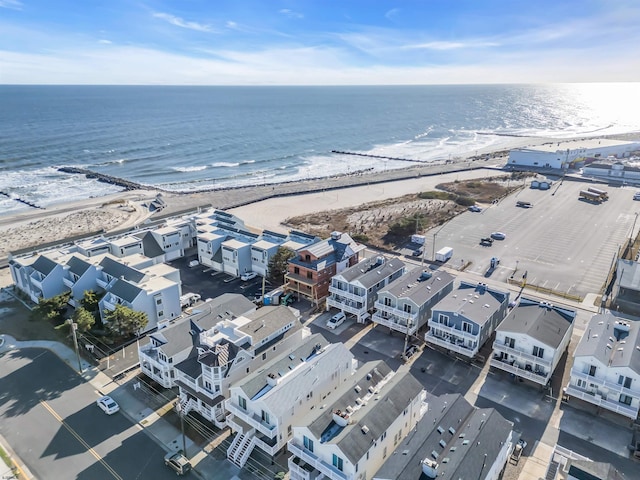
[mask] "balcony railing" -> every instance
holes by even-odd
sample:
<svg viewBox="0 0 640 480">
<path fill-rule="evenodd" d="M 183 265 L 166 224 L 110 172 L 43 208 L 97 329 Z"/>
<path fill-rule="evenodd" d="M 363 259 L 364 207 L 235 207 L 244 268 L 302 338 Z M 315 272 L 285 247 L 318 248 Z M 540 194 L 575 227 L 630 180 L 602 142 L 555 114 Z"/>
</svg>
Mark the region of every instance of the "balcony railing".
<svg viewBox="0 0 640 480">
<path fill-rule="evenodd" d="M 549 369 L 551 368 L 552 362 L 543 358 L 534 356 L 534 355 L 526 353 L 520 350 L 517 350 L 506 345 L 499 343 L 496 341 L 493 345 L 494 352 L 503 352 L 507 353 L 516 357 L 539 365 L 545 367 Z"/>
<path fill-rule="evenodd" d="M 97 285 L 102 288 L 107 288 L 109 282 L 101 278 L 97 278 L 96 281 Z"/>
<path fill-rule="evenodd" d="M 478 347 L 472 349 L 468 347 L 464 344 L 464 341 L 461 343 L 454 341 L 444 339 L 430 334 L 430 331 L 425 337 L 425 341 L 432 344 L 437 345 L 446 349 L 460 354 L 471 358 L 475 356 L 479 350 Z"/>
<path fill-rule="evenodd" d="M 382 302 L 376 301 L 374 307 L 379 312 L 385 312 L 390 316 L 394 316 L 405 320 L 409 320 L 415 323 L 418 316 L 418 313 L 410 313 L 398 308 L 386 305 Z"/>
<path fill-rule="evenodd" d="M 602 388 L 606 388 L 608 391 L 617 393 L 618 394 L 623 394 L 634 397 L 640 397 L 640 391 L 636 390 L 632 390 L 624 387 L 624 386 L 598 377 L 592 376 L 582 372 L 571 370 L 570 376 L 577 379 L 581 379 L 594 384 Z"/>
<path fill-rule="evenodd" d="M 569 395 L 580 399 L 632 419 L 635 420 L 638 415 L 638 409 L 622 403 L 603 398 L 599 393 L 590 393 L 570 384 L 564 392 Z"/>
<path fill-rule="evenodd" d="M 363 307 L 352 306 L 351 302 L 342 302 L 336 299 L 328 298 L 327 303 L 328 307 L 333 307 L 344 311 L 351 314 L 358 315 L 358 316 L 366 313 L 366 309 L 363 305 Z"/>
<path fill-rule="evenodd" d="M 428 324 L 431 330 L 435 329 L 439 330 L 444 333 L 450 334 L 451 336 L 468 339 L 474 341 L 479 341 L 479 335 L 477 335 L 457 329 L 454 327 L 449 326 L 429 320 Z"/>
<path fill-rule="evenodd" d="M 111 311 L 115 310 L 116 306 L 115 302 L 111 302 L 107 300 L 103 299 L 103 304 L 104 308 Z"/>
<path fill-rule="evenodd" d="M 372 320 L 375 323 L 386 326 L 392 329 L 403 333 L 407 333 L 407 325 L 399 322 L 401 319 L 394 317 L 389 317 L 385 318 L 381 316 L 377 313 L 373 315 Z M 411 336 L 417 331 L 418 325 L 414 323 L 409 327 L 408 332 Z"/>
<path fill-rule="evenodd" d="M 71 288 L 75 285 L 75 281 L 74 281 L 71 279 L 64 277 L 63 278 L 63 284 L 68 287 Z"/>
<path fill-rule="evenodd" d="M 551 375 L 550 371 L 547 373 L 537 373 L 521 368 L 515 363 L 513 365 L 507 362 L 494 358 L 490 362 L 491 366 L 498 368 L 513 374 L 519 377 L 526 378 L 535 383 L 542 385 L 546 385 Z"/>
<path fill-rule="evenodd" d="M 278 433 L 277 425 L 271 425 L 263 421 L 260 415 L 253 412 L 246 411 L 229 401 L 226 404 L 226 409 L 232 414 L 237 416 L 242 420 L 256 429 L 268 437 L 273 439 Z M 233 420 L 228 420 L 229 422 Z"/>
<path fill-rule="evenodd" d="M 42 283 L 40 279 L 33 276 L 31 276 L 30 279 L 31 284 L 37 288 L 41 290 L 42 290 Z"/>
<path fill-rule="evenodd" d="M 332 480 L 347 480 L 348 478 L 345 474 L 329 464 L 323 461 L 312 453 L 298 445 L 293 439 L 288 442 L 288 450 L 294 455 L 298 457 L 313 467 Z"/>
<path fill-rule="evenodd" d="M 342 297 L 353 301 L 357 301 L 362 303 L 365 301 L 366 295 L 358 295 L 345 290 L 342 290 L 334 286 L 330 286 L 329 291 L 332 295 L 336 295 L 338 297 Z"/>
<path fill-rule="evenodd" d="M 288 460 L 288 465 L 290 473 L 290 478 L 296 480 L 314 480 L 319 477 L 322 473 L 296 456 L 290 456 Z"/>
</svg>

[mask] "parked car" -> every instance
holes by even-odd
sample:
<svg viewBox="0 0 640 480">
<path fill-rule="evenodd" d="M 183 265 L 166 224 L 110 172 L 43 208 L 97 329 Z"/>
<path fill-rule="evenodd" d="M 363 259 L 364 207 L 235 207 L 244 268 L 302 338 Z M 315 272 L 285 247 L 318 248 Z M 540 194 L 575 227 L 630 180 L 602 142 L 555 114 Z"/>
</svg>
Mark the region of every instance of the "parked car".
<svg viewBox="0 0 640 480">
<path fill-rule="evenodd" d="M 640 200 L 640 192 L 636 192 L 633 197 L 633 200 Z"/>
<path fill-rule="evenodd" d="M 493 239 L 489 237 L 484 237 L 486 238 L 481 238 L 480 243 L 480 245 L 485 246 L 491 246 L 493 243 Z"/>
<path fill-rule="evenodd" d="M 495 232 L 491 233 L 491 238 L 495 240 L 505 240 L 506 238 L 506 234 L 501 232 Z"/>
<path fill-rule="evenodd" d="M 412 256 L 421 256 L 423 254 L 423 250 L 424 249 L 421 248 L 417 249 L 412 252 Z"/>
<path fill-rule="evenodd" d="M 243 281 L 248 281 L 254 278 L 256 278 L 258 274 L 255 272 L 246 272 L 240 276 L 240 279 Z"/>
<path fill-rule="evenodd" d="M 183 455 L 182 450 L 177 452 L 170 452 L 164 456 L 164 460 L 165 464 L 174 471 L 178 475 L 183 475 L 189 472 L 192 467 L 188 459 Z"/>
<path fill-rule="evenodd" d="M 119 405 L 109 396 L 103 396 L 96 401 L 97 405 L 108 415 L 111 415 L 119 411 Z"/>
<path fill-rule="evenodd" d="M 346 318 L 346 316 L 344 312 L 339 312 L 331 317 L 327 322 L 326 324 L 327 328 L 332 329 L 334 329 L 343 324 Z"/>
<path fill-rule="evenodd" d="M 418 346 L 416 345 L 409 345 L 405 351 L 404 356 L 407 360 L 413 356 L 418 350 Z"/>
<path fill-rule="evenodd" d="M 189 262 L 188 265 L 190 268 L 198 266 L 200 264 L 198 260 L 193 260 Z"/>
<path fill-rule="evenodd" d="M 473 205 L 469 207 L 469 210 L 472 212 L 481 212 L 482 210 L 481 208 L 476 205 Z"/>
</svg>

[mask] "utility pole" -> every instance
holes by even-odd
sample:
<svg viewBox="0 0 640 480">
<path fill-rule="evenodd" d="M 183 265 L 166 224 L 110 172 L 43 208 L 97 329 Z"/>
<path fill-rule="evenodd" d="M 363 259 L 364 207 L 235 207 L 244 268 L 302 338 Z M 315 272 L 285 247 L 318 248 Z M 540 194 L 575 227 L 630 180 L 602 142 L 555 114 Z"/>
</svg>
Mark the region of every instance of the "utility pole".
<svg viewBox="0 0 640 480">
<path fill-rule="evenodd" d="M 78 363 L 78 369 L 79 373 L 83 373 L 83 371 L 80 357 L 79 352 L 76 332 L 77 328 L 77 323 L 73 322 L 73 320 L 68 318 L 67 322 L 70 326 L 73 338 L 75 350 L 76 355 Z"/>
<path fill-rule="evenodd" d="M 180 397 L 178 399 L 176 405 L 176 409 L 180 418 L 181 430 L 183 451 L 183 455 L 188 458 L 186 447 L 186 439 L 184 429 L 184 419 L 183 410 Z"/>
</svg>

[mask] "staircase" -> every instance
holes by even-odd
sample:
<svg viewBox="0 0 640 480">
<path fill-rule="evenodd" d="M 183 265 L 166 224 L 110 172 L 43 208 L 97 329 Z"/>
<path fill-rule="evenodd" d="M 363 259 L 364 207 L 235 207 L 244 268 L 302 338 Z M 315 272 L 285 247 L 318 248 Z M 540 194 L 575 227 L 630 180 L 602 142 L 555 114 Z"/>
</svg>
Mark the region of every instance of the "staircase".
<svg viewBox="0 0 640 480">
<path fill-rule="evenodd" d="M 252 429 L 243 434 L 237 434 L 227 451 L 227 458 L 236 465 L 241 468 L 245 465 L 255 445 L 255 429 Z"/>
<path fill-rule="evenodd" d="M 555 480 L 559 467 L 559 463 L 555 461 L 551 461 L 551 462 L 546 473 L 545 480 Z"/>
</svg>

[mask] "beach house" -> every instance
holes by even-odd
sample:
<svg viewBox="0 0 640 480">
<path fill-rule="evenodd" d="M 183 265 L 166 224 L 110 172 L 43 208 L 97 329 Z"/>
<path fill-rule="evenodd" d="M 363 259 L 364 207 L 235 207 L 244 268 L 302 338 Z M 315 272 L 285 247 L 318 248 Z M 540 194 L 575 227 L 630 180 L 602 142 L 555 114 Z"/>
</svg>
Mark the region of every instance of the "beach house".
<svg viewBox="0 0 640 480">
<path fill-rule="evenodd" d="M 347 380 L 355 371 L 357 363 L 352 354 L 342 343 L 331 344 L 318 333 L 308 337 L 291 351 L 282 353 L 271 361 L 263 365 L 256 371 L 239 380 L 230 387 L 229 399 L 224 403 L 228 412 L 227 423 L 236 435 L 227 452 L 227 458 L 240 467 L 244 466 L 254 447 L 260 448 L 267 456 L 274 456 L 285 447 L 292 434 L 292 427 L 311 411 L 321 405 L 325 397 Z"/>
<path fill-rule="evenodd" d="M 213 327 L 203 331 L 199 328 L 191 328 L 193 347 L 187 358 L 176 365 L 176 383 L 179 388 L 180 408 L 184 415 L 193 410 L 197 412 L 219 428 L 226 426 L 227 411 L 223 402 L 229 395 L 230 386 L 239 381 L 285 351 L 290 351 L 302 343 L 310 334 L 309 330 L 302 326 L 295 311 L 286 306 L 266 306 L 232 320 L 221 320 Z"/>
<path fill-rule="evenodd" d="M 231 321 L 236 318 L 249 314 L 257 309 L 255 304 L 242 295 L 227 293 L 213 299 L 209 299 L 189 316 L 176 321 L 165 328 L 151 333 L 141 340 L 138 347 L 138 354 L 141 372 L 165 388 L 171 388 L 175 386 L 176 373 L 175 369 L 178 364 L 187 358 L 194 348 L 194 336 L 211 328 L 223 320 Z"/>
<path fill-rule="evenodd" d="M 359 258 L 359 253 L 366 247 L 357 243 L 346 233 L 334 231 L 329 238 L 304 247 L 298 250 L 295 257 L 291 258 L 288 263 L 288 269 L 285 275 L 285 290 L 307 299 L 315 304 L 329 296 L 329 285 L 333 276 L 356 264 Z"/>
<path fill-rule="evenodd" d="M 374 474 L 392 454 L 399 441 L 411 432 L 427 410 L 426 393 L 419 381 L 408 372 L 393 372 L 383 361 L 374 361 L 365 364 L 351 377 L 329 396 L 318 403 L 323 407 L 314 409 L 297 425 L 293 426 L 292 437 L 287 446 L 291 455 L 288 460 L 290 480 L 313 480 L 323 478 L 342 480 L 371 479 Z"/>
<path fill-rule="evenodd" d="M 425 335 L 425 341 L 429 344 L 469 358 L 475 357 L 483 345 L 491 336 L 497 327 L 507 314 L 509 293 L 492 288 L 483 283 L 472 283 L 461 281 L 458 287 L 445 297 L 432 308 L 432 313 L 428 322 L 429 330 Z"/>
<path fill-rule="evenodd" d="M 608 311 L 603 314 L 593 315 L 575 351 L 569 382 L 565 390 L 565 394 L 634 420 L 638 418 L 640 406 L 640 321 Z"/>
<path fill-rule="evenodd" d="M 33 254 L 34 255 L 16 257 L 10 258 L 9 263 L 10 270 L 14 284 L 17 288 L 28 296 L 33 302 L 38 303 L 40 299 L 48 299 L 58 295 L 68 290 L 68 288 L 63 282 L 65 275 L 64 264 L 57 261 L 45 255 Z"/>
<path fill-rule="evenodd" d="M 372 318 L 373 322 L 408 335 L 414 335 L 422 326 L 426 325 L 434 305 L 452 291 L 453 287 L 454 277 L 444 270 L 430 271 L 416 269 L 403 275 L 378 291 L 378 297 L 374 304 L 375 310 Z"/>
<path fill-rule="evenodd" d="M 548 302 L 522 297 L 518 305 L 512 309 L 505 319 L 496 330 L 496 336 L 493 346 L 493 352 L 490 366 L 543 386 L 547 385 L 562 355 L 568 347 L 573 330 L 576 311 L 554 305 Z"/>
<path fill-rule="evenodd" d="M 421 479 L 454 480 L 466 479 L 481 480 L 498 480 L 503 472 L 513 447 L 513 424 L 505 419 L 493 408 L 480 409 L 473 406 L 459 394 L 447 394 L 440 396 L 428 395 L 426 400 L 428 407 L 425 413 L 410 434 L 399 440 L 393 451 L 382 466 L 373 476 L 373 480 L 416 480 Z"/>
<path fill-rule="evenodd" d="M 405 263 L 398 259 L 389 259 L 382 255 L 367 258 L 337 274 L 332 277 L 329 289 L 330 294 L 326 302 L 327 310 L 335 308 L 347 314 L 353 315 L 359 324 L 368 319 L 376 301 L 378 291 L 385 287 L 405 273 Z"/>
</svg>

